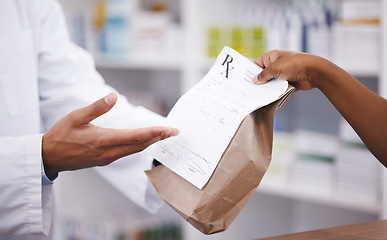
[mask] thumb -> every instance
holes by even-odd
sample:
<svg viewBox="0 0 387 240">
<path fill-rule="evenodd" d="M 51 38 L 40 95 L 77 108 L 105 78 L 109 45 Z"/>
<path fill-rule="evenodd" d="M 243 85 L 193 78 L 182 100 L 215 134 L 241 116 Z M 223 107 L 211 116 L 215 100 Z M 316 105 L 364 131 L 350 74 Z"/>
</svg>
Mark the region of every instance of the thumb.
<svg viewBox="0 0 387 240">
<path fill-rule="evenodd" d="M 115 104 L 117 100 L 117 95 L 113 92 L 108 95 L 104 97 L 85 107 L 75 110 L 73 114 L 74 114 L 78 117 L 76 117 L 78 123 L 82 125 L 82 124 L 86 124 L 90 122 L 96 118 L 104 114 L 110 110 Z"/>
<path fill-rule="evenodd" d="M 278 77 L 277 76 L 276 77 L 270 67 L 266 67 L 268 68 L 263 69 L 259 74 L 252 79 L 252 81 L 256 84 L 263 84 L 274 78 Z"/>
</svg>

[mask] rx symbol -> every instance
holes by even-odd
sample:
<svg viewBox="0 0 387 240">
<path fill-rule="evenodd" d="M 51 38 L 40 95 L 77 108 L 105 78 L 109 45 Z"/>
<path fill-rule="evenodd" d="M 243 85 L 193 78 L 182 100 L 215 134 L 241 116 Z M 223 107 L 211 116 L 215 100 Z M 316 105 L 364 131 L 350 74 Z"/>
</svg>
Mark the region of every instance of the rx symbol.
<svg viewBox="0 0 387 240">
<path fill-rule="evenodd" d="M 228 54 L 227 55 L 223 63 L 222 62 L 222 66 L 225 66 L 226 63 L 226 70 L 222 72 L 221 73 L 221 74 L 225 74 L 225 77 L 228 78 L 228 75 L 229 71 L 233 70 L 235 68 L 233 67 L 230 68 L 230 64 L 233 60 L 233 57 Z"/>
</svg>

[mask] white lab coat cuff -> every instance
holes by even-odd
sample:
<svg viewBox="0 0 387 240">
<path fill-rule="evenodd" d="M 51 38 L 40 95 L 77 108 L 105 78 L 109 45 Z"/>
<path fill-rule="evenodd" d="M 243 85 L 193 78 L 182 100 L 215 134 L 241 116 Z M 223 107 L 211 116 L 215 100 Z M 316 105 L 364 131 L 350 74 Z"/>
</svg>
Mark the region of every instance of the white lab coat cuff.
<svg viewBox="0 0 387 240">
<path fill-rule="evenodd" d="M 51 220 L 51 198 L 52 186 L 42 186 L 41 175 L 41 166 L 42 152 L 42 134 L 39 135 L 25 136 L 26 144 L 25 152 L 26 160 L 25 169 L 27 174 L 32 174 L 26 177 L 26 186 L 25 190 L 30 198 L 27 202 L 28 206 L 27 211 L 28 220 L 30 224 L 30 230 L 32 234 L 41 234 L 42 232 L 46 235 L 49 233 Z M 40 174 L 38 178 L 34 176 Z"/>
<path fill-rule="evenodd" d="M 25 158 L 24 171 L 26 175 L 25 178 L 25 192 L 27 208 L 26 209 L 27 220 L 29 223 L 30 232 L 33 234 L 37 234 L 42 233 L 42 216 L 41 193 L 41 167 L 40 163 L 41 155 L 41 151 L 42 135 L 34 135 L 30 136 L 24 136 L 25 146 L 24 152 Z"/>
</svg>

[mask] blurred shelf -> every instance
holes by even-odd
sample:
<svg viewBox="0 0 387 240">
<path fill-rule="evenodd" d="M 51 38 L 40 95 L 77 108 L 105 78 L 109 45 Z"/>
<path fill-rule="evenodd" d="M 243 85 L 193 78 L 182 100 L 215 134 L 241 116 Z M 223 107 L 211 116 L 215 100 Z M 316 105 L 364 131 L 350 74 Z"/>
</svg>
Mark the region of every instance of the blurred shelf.
<svg viewBox="0 0 387 240">
<path fill-rule="evenodd" d="M 149 54 L 145 54 L 143 55 L 134 55 L 129 57 L 103 56 L 94 56 L 97 68 L 106 69 L 120 69 L 143 70 L 182 70 L 183 64 L 183 56 L 164 56 L 161 54 L 157 54 L 153 55 Z M 356 77 L 378 77 L 380 74 L 380 66 L 371 66 L 367 67 L 361 66 L 355 66 L 350 64 L 340 63 L 338 65 L 346 71 L 352 75 Z M 203 58 L 195 62 L 195 65 L 200 69 L 204 71 L 208 71 L 212 66 L 216 59 L 214 58 Z M 254 61 L 254 58 L 249 60 Z"/>
<path fill-rule="evenodd" d="M 348 63 L 337 63 L 333 60 L 329 60 L 331 61 L 339 66 L 350 74 L 356 77 L 379 77 L 380 73 L 380 67 L 378 66 L 359 66 L 359 64 L 355 65 Z M 198 66 L 203 70 L 208 70 L 211 68 L 214 63 L 216 59 L 214 58 L 204 58 L 199 61 Z M 250 59 L 252 62 L 256 59 Z"/>
<path fill-rule="evenodd" d="M 352 75 L 356 77 L 379 77 L 380 73 L 380 66 L 359 66 L 359 64 L 355 65 L 353 65 L 346 63 L 340 63 L 334 61 L 334 60 L 330 60 Z"/>
<path fill-rule="evenodd" d="M 154 55 L 147 54 L 139 56 L 122 57 L 110 56 L 96 56 L 94 57 L 97 68 L 102 69 L 117 69 L 140 70 L 174 70 L 176 71 L 181 70 L 182 62 L 182 57 L 175 56 L 175 57 L 170 56 Z"/>
<path fill-rule="evenodd" d="M 349 197 L 339 196 L 333 192 L 329 193 L 321 191 L 317 188 L 313 188 L 305 186 L 305 188 L 298 186 L 300 185 L 295 186 L 291 184 L 285 183 L 281 181 L 275 181 L 271 178 L 264 178 L 258 188 L 256 192 L 260 193 L 302 201 L 310 202 L 320 204 L 361 212 L 372 214 L 379 214 L 382 208 L 380 204 L 370 200 L 361 200 L 356 197 Z"/>
</svg>

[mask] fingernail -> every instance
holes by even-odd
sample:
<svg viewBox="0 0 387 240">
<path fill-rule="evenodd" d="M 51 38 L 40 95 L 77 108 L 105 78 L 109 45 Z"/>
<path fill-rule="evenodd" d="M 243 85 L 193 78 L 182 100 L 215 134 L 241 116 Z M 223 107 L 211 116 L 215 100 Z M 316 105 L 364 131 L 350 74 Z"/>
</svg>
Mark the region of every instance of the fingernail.
<svg viewBox="0 0 387 240">
<path fill-rule="evenodd" d="M 171 133 L 170 134 L 171 138 L 173 136 L 175 136 L 179 135 L 179 130 L 177 129 L 172 129 Z"/>
<path fill-rule="evenodd" d="M 179 134 L 179 130 L 175 128 L 171 128 L 171 129 L 166 130 L 162 132 L 162 136 L 166 137 L 170 137 L 177 136 Z"/>
<path fill-rule="evenodd" d="M 114 101 L 114 93 L 111 93 L 104 98 L 105 102 L 109 105 Z"/>
<path fill-rule="evenodd" d="M 258 83 L 258 80 L 257 75 L 253 77 L 252 82 L 256 84 Z"/>
<path fill-rule="evenodd" d="M 166 138 L 170 137 L 171 133 L 171 130 L 169 129 L 167 130 L 165 130 L 161 132 L 161 136 L 165 138 Z"/>
</svg>

